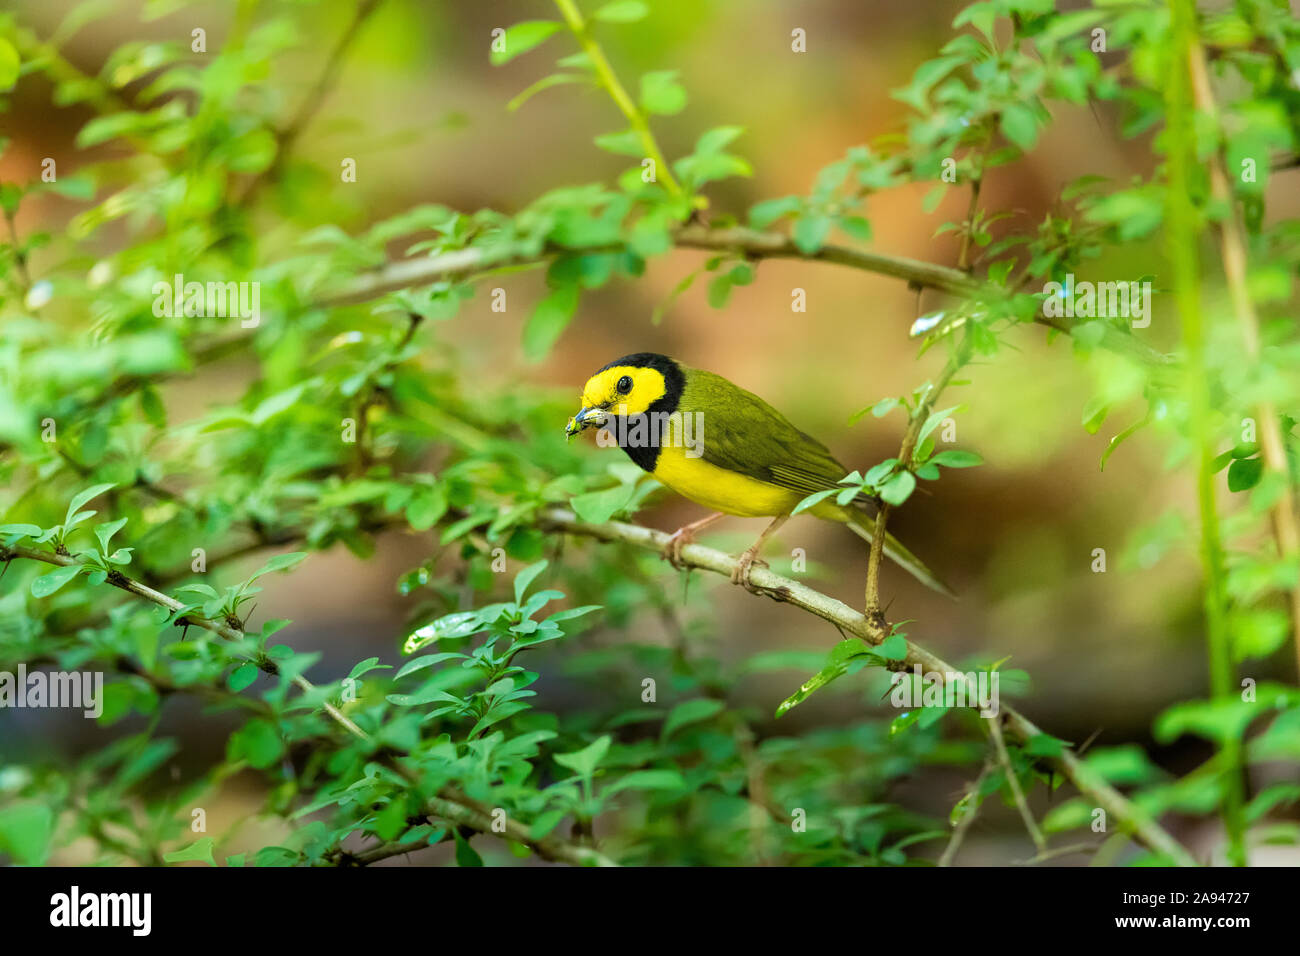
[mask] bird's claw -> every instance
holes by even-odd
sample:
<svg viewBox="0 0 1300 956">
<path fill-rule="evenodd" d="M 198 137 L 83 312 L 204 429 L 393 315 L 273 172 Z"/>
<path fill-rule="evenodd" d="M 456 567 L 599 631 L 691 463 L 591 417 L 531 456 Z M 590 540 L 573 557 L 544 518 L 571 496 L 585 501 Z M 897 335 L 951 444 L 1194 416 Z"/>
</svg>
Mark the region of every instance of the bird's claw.
<svg viewBox="0 0 1300 956">
<path fill-rule="evenodd" d="M 731 575 L 731 583 L 742 586 L 752 593 L 758 593 L 762 590 L 751 582 L 750 577 L 753 566 L 757 565 L 765 568 L 769 566 L 766 562 L 757 558 L 755 554 L 747 551 L 740 556 Z"/>
<path fill-rule="evenodd" d="M 671 535 L 663 550 L 663 555 L 673 568 L 680 570 L 684 569 L 682 550 L 685 546 L 693 542 L 693 535 L 685 529 L 680 529 Z"/>
</svg>

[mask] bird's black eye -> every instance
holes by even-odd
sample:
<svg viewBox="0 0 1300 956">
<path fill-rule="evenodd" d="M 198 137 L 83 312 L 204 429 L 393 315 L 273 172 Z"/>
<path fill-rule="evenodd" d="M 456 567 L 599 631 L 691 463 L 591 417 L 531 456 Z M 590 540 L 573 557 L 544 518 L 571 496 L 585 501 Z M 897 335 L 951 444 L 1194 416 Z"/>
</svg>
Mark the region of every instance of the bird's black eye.
<svg viewBox="0 0 1300 956">
<path fill-rule="evenodd" d="M 616 384 L 616 388 L 619 393 L 625 395 L 630 392 L 633 386 L 633 382 L 631 377 L 625 375 L 620 378 Z"/>
</svg>

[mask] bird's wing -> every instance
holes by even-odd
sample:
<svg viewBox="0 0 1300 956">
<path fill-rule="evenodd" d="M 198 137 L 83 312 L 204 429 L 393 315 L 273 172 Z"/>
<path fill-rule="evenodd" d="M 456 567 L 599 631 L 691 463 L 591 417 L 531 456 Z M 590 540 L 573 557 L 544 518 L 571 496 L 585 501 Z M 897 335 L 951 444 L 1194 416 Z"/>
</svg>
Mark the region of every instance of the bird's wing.
<svg viewBox="0 0 1300 956">
<path fill-rule="evenodd" d="M 711 372 L 690 368 L 686 373 L 686 383 L 678 408 L 684 413 L 703 414 L 702 457 L 709 463 L 806 495 L 836 487 L 847 471 L 822 443 L 796 428 L 778 411 L 756 395 Z"/>
</svg>

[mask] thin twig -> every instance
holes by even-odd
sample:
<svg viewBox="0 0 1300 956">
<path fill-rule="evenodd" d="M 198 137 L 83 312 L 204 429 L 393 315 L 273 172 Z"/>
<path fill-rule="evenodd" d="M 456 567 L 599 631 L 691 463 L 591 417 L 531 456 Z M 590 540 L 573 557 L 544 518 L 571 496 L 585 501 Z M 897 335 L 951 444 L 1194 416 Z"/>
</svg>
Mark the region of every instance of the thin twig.
<svg viewBox="0 0 1300 956">
<path fill-rule="evenodd" d="M 360 0 L 352 19 L 328 57 L 320 75 L 291 121 L 275 135 L 277 148 L 274 159 L 268 168 L 251 180 L 236 202 L 237 206 L 247 206 L 262 187 L 276 178 L 283 167 L 285 160 L 305 128 L 319 111 L 330 91 L 336 84 L 348 51 L 357 39 L 362 27 L 384 0 Z"/>
<path fill-rule="evenodd" d="M 963 338 L 936 383 L 928 389 L 913 411 L 899 451 L 897 468 L 901 470 L 911 470 L 913 464 L 912 460 L 919 438 L 920 431 L 931 412 L 939 396 L 948 386 L 956 374 L 964 364 L 969 353 L 967 343 Z M 880 607 L 879 586 L 879 573 L 882 560 L 888 519 L 892 509 L 890 503 L 882 501 L 879 506 L 870 549 L 865 590 L 865 608 L 868 616 L 884 619 Z"/>
<path fill-rule="evenodd" d="M 1247 355 L 1255 363 L 1261 358 L 1261 340 L 1258 316 L 1248 286 L 1247 244 L 1238 206 L 1229 185 L 1221 149 L 1210 157 L 1209 168 L 1212 196 L 1229 210 L 1216 220 L 1224 272 Z M 1271 508 L 1274 535 L 1280 558 L 1300 560 L 1300 531 L 1286 447 L 1276 407 L 1267 399 L 1261 399 L 1257 407 L 1261 455 L 1268 468 L 1284 478 L 1284 486 Z M 1192 85 L 1198 110 L 1211 116 L 1217 123 L 1218 109 L 1211 86 L 1203 46 L 1193 41 L 1190 62 Z M 1300 668 L 1300 586 L 1300 581 L 1288 591 L 1293 636 L 1298 672 Z"/>
<path fill-rule="evenodd" d="M 981 803 L 979 793 L 985 780 L 992 770 L 992 764 L 986 761 L 978 777 L 968 785 L 965 797 L 967 804 L 966 811 L 958 821 L 951 838 L 936 864 L 940 867 L 950 867 L 978 813 Z"/>
<path fill-rule="evenodd" d="M 1047 843 L 1030 810 L 1005 743 L 1000 725 L 1000 716 L 995 716 L 987 720 L 987 724 L 999 761 L 1002 766 L 1015 803 L 1025 824 L 1027 830 L 1037 849 L 1040 856 L 1048 851 Z"/>
<path fill-rule="evenodd" d="M 647 157 L 654 161 L 656 180 L 662 183 L 670 195 L 676 197 L 682 195 L 682 189 L 673 176 L 670 166 L 649 127 L 646 117 L 628 94 L 600 46 L 591 35 L 587 25 L 573 0 L 554 0 L 571 31 L 586 54 L 599 81 L 605 88 L 636 134 Z"/>
</svg>

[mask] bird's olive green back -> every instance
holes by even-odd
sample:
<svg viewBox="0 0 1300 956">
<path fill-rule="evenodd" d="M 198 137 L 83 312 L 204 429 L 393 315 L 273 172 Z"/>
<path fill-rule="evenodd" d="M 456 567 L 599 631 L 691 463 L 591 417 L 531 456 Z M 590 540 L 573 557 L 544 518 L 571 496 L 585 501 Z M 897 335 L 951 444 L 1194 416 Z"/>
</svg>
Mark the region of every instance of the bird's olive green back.
<svg viewBox="0 0 1300 956">
<path fill-rule="evenodd" d="M 710 463 L 805 495 L 835 487 L 848 472 L 822 443 L 801 431 L 764 400 L 719 375 L 703 370 L 683 367 L 685 386 L 677 408 L 685 414 L 703 413 L 702 458 Z"/>
</svg>

